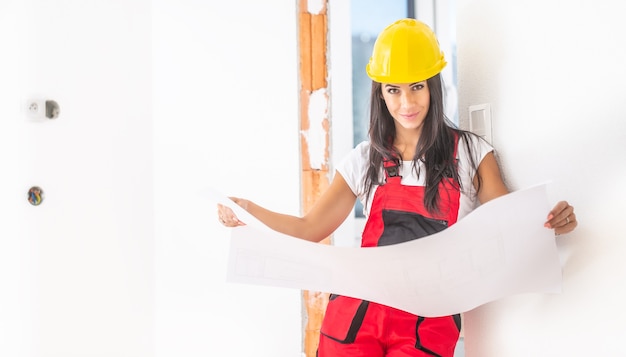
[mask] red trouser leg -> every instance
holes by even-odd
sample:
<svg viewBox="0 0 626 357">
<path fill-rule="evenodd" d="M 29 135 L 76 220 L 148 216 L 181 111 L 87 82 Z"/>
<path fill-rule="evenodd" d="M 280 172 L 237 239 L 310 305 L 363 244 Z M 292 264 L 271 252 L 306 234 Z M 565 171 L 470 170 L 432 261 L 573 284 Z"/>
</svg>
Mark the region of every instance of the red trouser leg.
<svg viewBox="0 0 626 357">
<path fill-rule="evenodd" d="M 448 316 L 435 318 L 429 318 L 419 317 L 414 315 L 397 309 L 387 308 L 389 316 L 387 327 L 387 342 L 386 357 L 431 357 L 435 356 L 450 357 L 454 356 L 454 351 L 459 335 L 459 325 L 452 316 Z"/>
<path fill-rule="evenodd" d="M 325 316 L 318 351 L 318 357 L 431 357 L 435 356 L 452 357 L 459 334 L 458 326 L 453 317 L 449 316 L 438 318 L 424 318 L 396 309 L 370 302 L 362 322 L 353 341 L 345 342 L 343 333 L 333 336 L 328 333 L 335 326 L 332 311 Z M 352 302 L 351 298 L 345 298 L 346 307 Z M 340 305 L 328 307 L 331 309 L 342 309 Z"/>
</svg>

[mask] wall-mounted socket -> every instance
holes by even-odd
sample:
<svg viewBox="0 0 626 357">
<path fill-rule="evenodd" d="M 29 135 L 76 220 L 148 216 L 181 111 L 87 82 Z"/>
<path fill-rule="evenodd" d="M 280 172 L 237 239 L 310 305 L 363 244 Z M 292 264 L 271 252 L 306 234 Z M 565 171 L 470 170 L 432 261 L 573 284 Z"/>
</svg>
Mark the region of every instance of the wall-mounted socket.
<svg viewBox="0 0 626 357">
<path fill-rule="evenodd" d="M 25 109 L 27 115 L 31 120 L 36 121 L 42 121 L 46 120 L 55 119 L 59 117 L 60 113 L 60 107 L 58 103 L 54 100 L 42 99 L 31 99 L 26 102 Z"/>
</svg>

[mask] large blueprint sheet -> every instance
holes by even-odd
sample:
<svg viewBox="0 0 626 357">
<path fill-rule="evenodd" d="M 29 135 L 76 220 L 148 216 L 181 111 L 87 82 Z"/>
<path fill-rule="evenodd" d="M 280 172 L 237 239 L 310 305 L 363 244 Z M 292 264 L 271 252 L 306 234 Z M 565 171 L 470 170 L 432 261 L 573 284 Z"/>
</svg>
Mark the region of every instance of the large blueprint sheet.
<svg viewBox="0 0 626 357">
<path fill-rule="evenodd" d="M 389 246 L 369 248 L 339 247 L 309 242 L 274 232 L 225 197 L 213 192 L 213 199 L 234 209 L 239 218 L 248 225 L 232 229 L 231 244 L 227 280 L 231 282 L 266 285 L 340 294 L 373 301 L 426 317 L 449 315 L 468 311 L 480 305 L 511 295 L 522 293 L 561 292 L 561 268 L 553 231 L 543 227 L 549 208 L 544 184 L 511 193 L 482 205 L 454 225 L 439 233 L 413 241 Z"/>
</svg>

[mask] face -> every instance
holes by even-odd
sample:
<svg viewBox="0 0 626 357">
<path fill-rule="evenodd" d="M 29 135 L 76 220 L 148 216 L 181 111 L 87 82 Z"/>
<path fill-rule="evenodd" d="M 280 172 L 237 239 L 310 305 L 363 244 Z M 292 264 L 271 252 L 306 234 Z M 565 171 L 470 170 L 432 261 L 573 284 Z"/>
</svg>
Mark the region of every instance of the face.
<svg viewBox="0 0 626 357">
<path fill-rule="evenodd" d="M 430 92 L 426 81 L 407 84 L 384 83 L 381 85 L 382 95 L 387 107 L 395 122 L 396 130 L 412 130 L 420 131 L 429 109 L 430 101 Z"/>
</svg>

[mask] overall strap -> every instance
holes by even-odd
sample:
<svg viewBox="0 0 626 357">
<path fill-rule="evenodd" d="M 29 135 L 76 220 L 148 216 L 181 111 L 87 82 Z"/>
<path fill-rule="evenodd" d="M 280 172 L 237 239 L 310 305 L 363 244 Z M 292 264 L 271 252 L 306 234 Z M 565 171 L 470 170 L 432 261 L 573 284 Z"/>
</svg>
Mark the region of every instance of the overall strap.
<svg viewBox="0 0 626 357">
<path fill-rule="evenodd" d="M 397 177 L 401 179 L 401 176 L 399 171 L 400 169 L 400 160 L 396 157 L 392 158 L 387 158 L 383 159 L 383 164 L 385 176 L 386 179 Z"/>
</svg>

